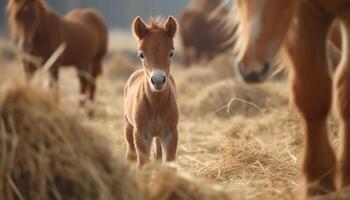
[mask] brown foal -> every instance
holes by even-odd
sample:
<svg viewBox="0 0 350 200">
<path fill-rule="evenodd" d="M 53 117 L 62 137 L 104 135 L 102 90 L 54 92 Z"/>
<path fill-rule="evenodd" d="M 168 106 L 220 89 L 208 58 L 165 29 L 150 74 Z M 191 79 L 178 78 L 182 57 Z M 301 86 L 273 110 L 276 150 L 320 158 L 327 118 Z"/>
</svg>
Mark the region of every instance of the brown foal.
<svg viewBox="0 0 350 200">
<path fill-rule="evenodd" d="M 143 64 L 143 68 L 136 71 L 131 75 L 125 86 L 124 91 L 125 127 L 125 132 L 127 144 L 127 159 L 132 161 L 136 160 L 139 167 L 148 162 L 150 155 L 150 151 L 153 138 L 156 138 L 156 159 L 163 159 L 162 151 L 164 153 L 165 161 L 175 161 L 178 137 L 177 127 L 178 121 L 178 112 L 176 100 L 176 89 L 174 80 L 170 72 L 171 59 L 173 55 L 174 47 L 173 39 L 177 29 L 177 25 L 175 20 L 171 15 L 163 25 L 159 19 L 151 18 L 150 25 L 146 25 L 139 16 L 134 21 L 132 27 L 133 32 L 138 41 L 139 56 Z"/>
</svg>

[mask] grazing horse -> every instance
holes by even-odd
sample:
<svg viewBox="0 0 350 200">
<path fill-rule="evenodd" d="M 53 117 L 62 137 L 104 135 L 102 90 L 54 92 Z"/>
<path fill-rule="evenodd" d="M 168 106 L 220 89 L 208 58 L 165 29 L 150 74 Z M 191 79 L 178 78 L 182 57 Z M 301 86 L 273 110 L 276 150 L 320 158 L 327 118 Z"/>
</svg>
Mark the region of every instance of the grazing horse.
<svg viewBox="0 0 350 200">
<path fill-rule="evenodd" d="M 132 26 L 133 33 L 138 40 L 138 54 L 143 64 L 143 68 L 136 71 L 131 75 L 126 84 L 124 90 L 125 130 L 127 145 L 127 160 L 137 160 L 139 168 L 149 160 L 151 145 L 154 137 L 156 140 L 156 159 L 162 159 L 164 155 L 166 161 L 174 161 L 176 154 L 178 135 L 177 129 L 178 119 L 178 112 L 176 100 L 176 89 L 174 80 L 170 72 L 171 59 L 174 53 L 174 44 L 173 39 L 176 33 L 177 27 L 175 19 L 171 15 L 163 25 L 159 19 L 151 18 L 150 25 L 146 25 L 139 16 L 135 19 Z"/>
<path fill-rule="evenodd" d="M 191 4 L 180 13 L 179 18 L 180 33 L 183 49 L 183 58 L 185 66 L 187 67 L 204 59 L 210 61 L 216 56 L 224 52 L 232 49 L 234 45 L 233 37 L 235 29 L 234 28 L 228 32 L 219 25 L 226 22 L 227 16 L 229 10 L 226 6 L 222 6 L 226 3 L 222 0 L 194 0 Z M 210 17 L 213 12 L 220 6 L 222 7 L 214 17 Z"/>
<path fill-rule="evenodd" d="M 305 135 L 302 162 L 302 179 L 305 186 L 305 196 L 311 196 L 329 192 L 349 186 L 350 182 L 350 58 L 349 54 L 350 40 L 350 0 L 291 0 L 287 1 L 275 0 L 236 0 L 238 29 L 239 51 L 239 61 L 235 68 L 244 80 L 251 83 L 263 81 L 267 74 L 271 65 L 271 60 L 281 46 L 292 66 L 291 81 L 291 92 L 297 108 L 303 119 Z M 327 39 L 331 25 L 337 19 L 342 23 L 342 56 L 341 61 L 336 70 L 334 79 L 332 79 L 326 54 Z M 341 123 L 341 142 L 340 151 L 337 157 L 329 141 L 326 122 L 330 111 L 333 97 L 337 106 Z"/>
<path fill-rule="evenodd" d="M 46 61 L 61 43 L 66 43 L 67 46 L 65 51 L 50 69 L 50 84 L 57 84 L 59 76 L 59 66 L 76 66 L 80 82 L 80 105 L 84 106 L 87 94 L 90 101 L 94 101 L 96 86 L 96 77 L 101 74 L 102 68 L 102 60 L 107 50 L 107 44 L 108 32 L 107 27 L 101 15 L 92 9 L 74 9 L 63 17 L 60 16 L 50 9 L 44 0 L 9 0 L 7 7 L 9 15 L 9 22 L 14 37 L 19 36 L 19 45 L 22 50 L 32 55 L 40 57 Z M 24 61 L 24 68 L 28 79 L 31 78 L 37 67 L 30 63 Z"/>
</svg>

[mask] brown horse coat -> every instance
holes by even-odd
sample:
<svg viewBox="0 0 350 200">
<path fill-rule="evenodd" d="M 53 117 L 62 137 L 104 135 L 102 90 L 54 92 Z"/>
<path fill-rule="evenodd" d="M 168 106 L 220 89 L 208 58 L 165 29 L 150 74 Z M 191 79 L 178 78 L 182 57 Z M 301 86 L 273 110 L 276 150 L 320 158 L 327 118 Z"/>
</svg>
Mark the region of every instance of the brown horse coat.
<svg viewBox="0 0 350 200">
<path fill-rule="evenodd" d="M 226 21 L 226 19 L 229 9 L 225 7 L 220 10 L 216 16 L 209 18 L 209 16 L 214 10 L 216 8 L 223 3 L 223 0 L 194 0 L 191 4 L 180 13 L 179 18 L 180 32 L 183 48 L 184 64 L 187 66 L 199 62 L 203 59 L 212 60 L 217 55 L 233 48 L 234 44 L 232 38 L 236 29 L 234 27 L 228 31 L 224 28 L 222 28 Z"/>
<path fill-rule="evenodd" d="M 81 103 L 83 104 L 85 100 L 85 95 L 88 95 L 90 100 L 94 100 L 95 88 L 95 80 L 102 70 L 102 60 L 107 50 L 107 46 L 108 32 L 107 27 L 101 15 L 94 10 L 90 9 L 75 9 L 68 13 L 66 16 L 62 17 L 49 8 L 47 4 L 42 0 L 10 0 L 7 7 L 9 15 L 9 23 L 12 29 L 13 35 L 18 35 L 20 42 L 20 48 L 30 54 L 36 56 L 42 57 L 44 61 L 48 59 L 57 47 L 62 43 L 66 43 L 67 48 L 50 70 L 52 81 L 57 81 L 59 74 L 59 66 L 75 66 L 79 72 L 80 83 Z M 24 62 L 24 68 L 29 78 L 36 70 L 36 66 L 30 63 Z"/>
<path fill-rule="evenodd" d="M 136 71 L 131 75 L 126 84 L 124 90 L 125 130 L 125 134 L 128 148 L 127 155 L 128 160 L 137 160 L 139 166 L 141 166 L 149 160 L 151 144 L 154 137 L 156 140 L 157 150 L 156 159 L 162 159 L 162 151 L 166 161 L 174 161 L 176 154 L 178 134 L 177 132 L 178 116 L 178 112 L 176 100 L 176 89 L 174 80 L 170 73 L 170 63 L 174 48 L 173 39 L 175 35 L 177 27 L 174 17 L 169 17 L 163 26 L 157 19 L 152 19 L 150 26 L 146 25 L 139 16 L 133 23 L 133 31 L 139 42 L 139 55 L 143 63 L 143 68 Z"/>
</svg>

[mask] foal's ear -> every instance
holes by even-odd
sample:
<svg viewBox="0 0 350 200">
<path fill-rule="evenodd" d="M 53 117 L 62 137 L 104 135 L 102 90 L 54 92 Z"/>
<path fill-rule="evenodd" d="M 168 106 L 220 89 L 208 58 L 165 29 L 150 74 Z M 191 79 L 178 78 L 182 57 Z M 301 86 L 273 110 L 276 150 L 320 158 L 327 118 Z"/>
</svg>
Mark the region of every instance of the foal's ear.
<svg viewBox="0 0 350 200">
<path fill-rule="evenodd" d="M 137 38 L 141 40 L 148 32 L 148 29 L 146 25 L 140 16 L 139 16 L 135 18 L 132 26 L 132 30 L 134 34 Z"/>
<path fill-rule="evenodd" d="M 174 37 L 177 31 L 177 24 L 176 20 L 173 16 L 169 16 L 164 25 L 164 29 L 168 36 L 172 38 Z"/>
</svg>

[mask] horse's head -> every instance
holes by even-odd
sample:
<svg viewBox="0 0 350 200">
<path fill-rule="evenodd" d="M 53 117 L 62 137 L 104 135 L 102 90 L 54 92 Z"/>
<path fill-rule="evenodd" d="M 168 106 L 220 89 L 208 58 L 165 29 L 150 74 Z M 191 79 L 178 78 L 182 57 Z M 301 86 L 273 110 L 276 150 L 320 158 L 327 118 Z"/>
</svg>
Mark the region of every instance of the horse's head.
<svg viewBox="0 0 350 200">
<path fill-rule="evenodd" d="M 7 10 L 9 14 L 9 19 L 10 25 L 12 29 L 12 35 L 14 36 L 18 35 L 23 41 L 25 45 L 32 45 L 33 39 L 38 30 L 40 23 L 40 17 L 42 10 L 46 7 L 41 0 L 9 0 L 7 7 Z"/>
<path fill-rule="evenodd" d="M 238 61 L 239 61 L 235 67 L 238 74 L 247 82 L 254 83 L 264 81 L 269 73 L 272 63 L 271 63 L 280 47 L 284 37 L 290 25 L 299 1 L 300 0 L 236 0 L 236 13 L 239 27 L 238 32 L 238 52 L 239 50 Z"/>
<path fill-rule="evenodd" d="M 160 23 L 159 19 L 151 18 L 150 25 L 146 25 L 140 17 L 137 17 L 134 21 L 132 26 L 133 32 L 135 36 L 138 40 L 138 54 L 143 64 L 144 70 L 148 77 L 149 83 L 153 91 L 162 91 L 167 82 L 170 72 L 170 65 L 174 52 L 174 44 L 173 39 L 176 33 L 177 28 L 177 24 L 175 19 L 170 15 L 165 23 Z"/>
</svg>

